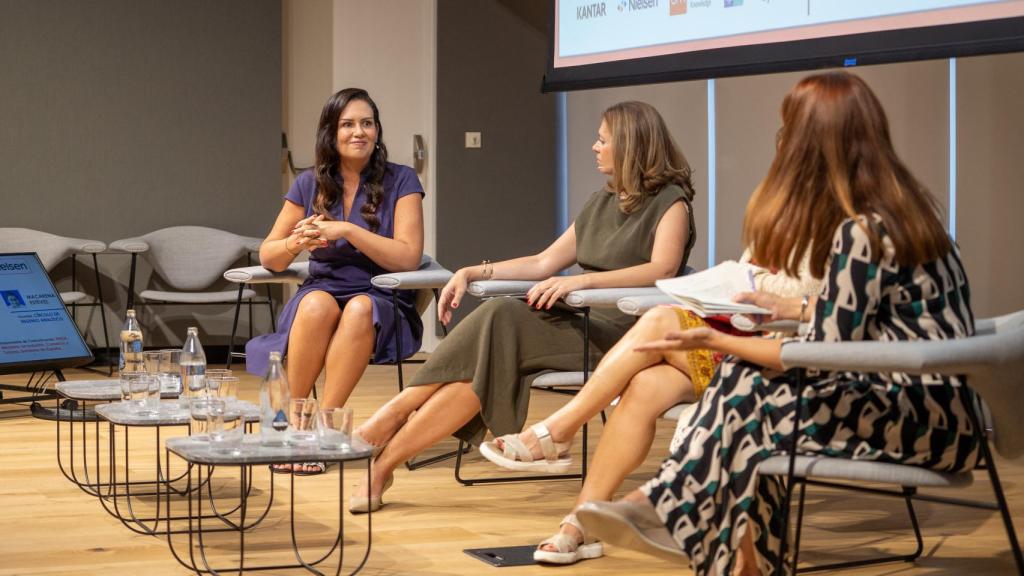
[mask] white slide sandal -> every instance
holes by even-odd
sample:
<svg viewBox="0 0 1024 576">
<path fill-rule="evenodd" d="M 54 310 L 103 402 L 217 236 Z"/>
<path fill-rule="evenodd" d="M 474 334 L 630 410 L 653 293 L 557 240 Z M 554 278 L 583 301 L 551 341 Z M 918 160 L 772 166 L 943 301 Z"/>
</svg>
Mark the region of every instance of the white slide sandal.
<svg viewBox="0 0 1024 576">
<path fill-rule="evenodd" d="M 538 439 L 544 459 L 535 459 L 530 450 L 519 438 L 517 434 L 507 434 L 499 438 L 503 444 L 503 448 L 499 448 L 497 439 L 493 442 L 485 442 L 480 445 L 480 453 L 491 462 L 503 468 L 514 471 L 542 472 L 558 474 L 567 472 L 571 466 L 572 460 L 568 453 L 571 446 L 571 442 L 560 443 L 553 440 L 547 427 L 540 422 L 530 427 Z"/>
<path fill-rule="evenodd" d="M 587 538 L 582 526 L 574 513 L 566 516 L 559 525 L 569 524 L 576 528 L 583 536 L 583 543 L 577 542 L 575 538 L 560 532 L 540 543 L 533 556 L 535 561 L 541 563 L 564 565 L 573 564 L 581 560 L 600 558 L 603 554 L 603 546 L 601 542 Z M 543 550 L 544 545 L 553 545 L 557 551 Z"/>
</svg>

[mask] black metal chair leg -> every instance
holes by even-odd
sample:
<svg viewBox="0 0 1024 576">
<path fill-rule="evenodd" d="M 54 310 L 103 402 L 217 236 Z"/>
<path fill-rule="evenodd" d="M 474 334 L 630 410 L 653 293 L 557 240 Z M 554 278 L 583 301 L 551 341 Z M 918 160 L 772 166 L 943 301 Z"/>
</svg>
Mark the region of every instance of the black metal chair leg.
<svg viewBox="0 0 1024 576">
<path fill-rule="evenodd" d="M 276 319 L 275 315 L 274 302 L 272 296 L 271 288 L 269 284 L 265 284 L 266 294 L 270 320 L 271 326 L 271 332 L 276 332 Z"/>
<path fill-rule="evenodd" d="M 1008 507 L 1004 492 L 1001 485 L 994 460 L 987 439 L 987 434 L 978 418 L 977 413 L 969 404 L 965 397 L 964 403 L 981 450 L 982 454 L 1004 524 L 1018 574 L 1024 576 L 1024 559 Z"/>
<path fill-rule="evenodd" d="M 235 308 L 231 334 L 229 342 L 226 365 L 226 367 L 230 369 L 233 360 L 235 339 L 236 335 L 242 297 L 245 285 L 244 283 L 240 283 L 239 285 Z"/>
<path fill-rule="evenodd" d="M 806 483 L 800 481 L 800 490 L 797 516 L 793 547 L 793 561 L 794 573 L 798 571 L 799 554 L 800 548 L 802 525 L 805 507 Z"/>
<path fill-rule="evenodd" d="M 104 341 L 104 350 L 108 358 L 108 364 L 109 370 L 108 375 L 112 375 L 114 368 L 113 356 L 110 345 L 102 288 L 101 280 L 99 271 L 97 255 L 94 253 L 92 256 L 97 294 L 97 304 L 100 310 L 101 319 Z"/>
<path fill-rule="evenodd" d="M 782 504 L 782 524 L 780 534 L 779 554 L 776 560 L 775 574 L 786 574 L 783 570 L 787 546 L 788 534 L 788 522 L 791 511 L 792 493 L 795 480 L 795 466 L 802 405 L 801 401 L 803 393 L 805 377 L 805 369 L 798 369 L 797 376 L 793 429 L 790 440 L 788 473 L 785 488 L 785 494 Z M 794 573 L 797 567 L 793 565 Z"/>
</svg>

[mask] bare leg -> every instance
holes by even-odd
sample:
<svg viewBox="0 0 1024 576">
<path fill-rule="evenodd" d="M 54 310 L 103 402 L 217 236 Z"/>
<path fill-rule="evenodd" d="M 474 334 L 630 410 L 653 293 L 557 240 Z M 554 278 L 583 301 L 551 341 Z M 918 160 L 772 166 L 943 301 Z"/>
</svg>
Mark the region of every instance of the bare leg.
<svg viewBox="0 0 1024 576">
<path fill-rule="evenodd" d="M 381 446 L 388 442 L 414 411 L 418 409 L 426 403 L 433 394 L 441 388 L 444 384 L 433 384 L 420 386 L 408 387 L 379 408 L 372 416 L 355 430 L 364 440 L 374 446 Z"/>
<path fill-rule="evenodd" d="M 470 382 L 455 382 L 442 385 L 398 431 L 387 446 L 374 461 L 371 474 L 372 496 L 378 496 L 385 481 L 393 472 L 396 467 L 457 430 L 471 420 L 481 409 L 480 401 L 473 391 Z M 367 496 L 367 486 L 358 487 L 354 494 L 358 496 Z"/>
<path fill-rule="evenodd" d="M 749 522 L 741 542 L 741 546 L 737 556 L 737 561 L 735 566 L 738 576 L 759 576 L 760 572 L 756 563 L 756 555 L 753 541 L 752 530 Z"/>
<path fill-rule="evenodd" d="M 636 352 L 635 347 L 642 343 L 661 338 L 669 331 L 679 329 L 678 316 L 673 309 L 660 307 L 649 310 L 631 330 L 605 355 L 584 387 L 565 405 L 543 421 L 551 433 L 552 439 L 558 442 L 568 442 L 584 424 L 609 405 L 614 398 L 618 396 L 636 374 L 649 367 L 666 362 L 674 366 L 685 375 L 690 374 L 685 352 L 678 351 L 662 352 Z M 520 438 L 537 458 L 543 455 L 533 432 L 528 428 L 520 434 Z M 694 400 L 692 394 L 678 400 Z"/>
<path fill-rule="evenodd" d="M 292 398 L 306 398 L 323 367 L 328 347 L 332 337 L 338 327 L 341 316 L 341 310 L 333 296 L 323 291 L 313 291 L 304 296 L 299 305 L 289 334 L 288 349 L 287 375 L 290 385 Z"/>
<path fill-rule="evenodd" d="M 364 372 L 374 349 L 375 335 L 373 324 L 373 303 L 367 295 L 355 296 L 347 302 L 341 312 L 341 317 L 326 352 L 326 369 L 324 393 L 321 405 L 326 408 L 331 408 L 343 406 Z"/>
<path fill-rule="evenodd" d="M 654 437 L 657 419 L 664 411 L 685 399 L 694 397 L 692 383 L 680 370 L 670 364 L 662 363 L 642 370 L 634 376 L 622 394 L 620 402 L 606 424 L 582 489 L 576 501 L 576 507 L 590 500 L 610 500 L 627 475 L 642 463 L 647 455 Z M 576 528 L 569 524 L 562 524 L 561 531 L 581 542 L 583 537 Z M 549 545 L 546 550 L 557 551 L 554 546 Z"/>
</svg>

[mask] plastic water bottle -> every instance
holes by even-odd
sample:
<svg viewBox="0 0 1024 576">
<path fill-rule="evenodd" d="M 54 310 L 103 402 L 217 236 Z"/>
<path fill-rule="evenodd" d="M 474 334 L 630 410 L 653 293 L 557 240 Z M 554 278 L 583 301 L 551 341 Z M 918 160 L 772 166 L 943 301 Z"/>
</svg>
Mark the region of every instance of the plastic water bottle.
<svg viewBox="0 0 1024 576">
<path fill-rule="evenodd" d="M 262 445 L 271 446 L 279 446 L 285 444 L 288 426 L 287 412 L 290 400 L 290 390 L 284 370 L 280 352 L 272 351 L 269 355 L 269 364 L 260 388 L 260 441 Z"/>
<path fill-rule="evenodd" d="M 189 399 L 203 396 L 206 389 L 205 373 L 206 369 L 206 357 L 198 336 L 198 329 L 194 327 L 188 327 L 187 336 L 181 353 L 180 364 L 182 387 L 182 395 L 179 401 L 180 405 L 187 407 Z"/>
<path fill-rule="evenodd" d="M 120 372 L 138 372 L 145 371 L 143 356 L 143 334 L 134 309 L 128 309 L 126 315 L 126 319 L 120 333 L 120 347 L 119 368 Z"/>
</svg>

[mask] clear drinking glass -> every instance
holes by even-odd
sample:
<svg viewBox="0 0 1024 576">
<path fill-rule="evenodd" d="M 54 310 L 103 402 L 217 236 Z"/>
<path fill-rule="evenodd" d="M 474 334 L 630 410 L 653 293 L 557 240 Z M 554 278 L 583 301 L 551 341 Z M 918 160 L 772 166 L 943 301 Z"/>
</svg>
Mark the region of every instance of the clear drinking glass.
<svg viewBox="0 0 1024 576">
<path fill-rule="evenodd" d="M 147 392 L 145 400 L 145 407 L 148 413 L 155 414 L 159 412 L 161 405 L 161 381 L 158 373 L 151 373 L 146 376 L 147 384 Z"/>
<path fill-rule="evenodd" d="M 321 408 L 317 416 L 317 436 L 319 448 L 329 450 L 348 450 L 351 446 L 351 435 L 353 419 L 353 411 L 349 408 L 340 407 L 336 408 Z"/>
<path fill-rule="evenodd" d="M 223 400 L 217 399 L 210 399 L 207 408 L 207 430 L 211 448 L 215 451 L 222 453 L 235 454 L 239 453 L 244 429 L 244 420 L 239 412 L 231 410 Z"/>
<path fill-rule="evenodd" d="M 119 375 L 119 379 L 121 394 L 121 398 L 122 402 L 130 402 L 132 398 L 133 382 L 146 376 L 147 372 L 127 371 L 122 371 Z M 136 390 L 138 388 L 139 384 L 134 384 Z"/>
<path fill-rule="evenodd" d="M 159 373 L 161 392 L 179 396 L 179 402 L 186 395 L 182 394 L 182 389 L 180 369 L 180 357 L 181 351 L 178 349 L 164 349 L 160 351 L 160 362 Z"/>
<path fill-rule="evenodd" d="M 162 353 L 159 351 L 147 351 L 142 354 L 144 367 L 146 372 L 152 375 L 157 375 L 160 371 L 160 364 Z"/>
<path fill-rule="evenodd" d="M 221 410 L 224 410 L 223 401 L 218 399 L 202 398 L 191 398 L 189 402 L 190 422 L 190 435 L 199 439 L 203 440 L 207 439 L 207 431 L 208 417 L 212 407 L 215 411 L 219 405 Z"/>
<path fill-rule="evenodd" d="M 209 390 L 213 394 L 229 403 L 234 403 L 237 399 L 237 393 L 239 377 L 229 376 L 215 376 L 207 378 Z"/>
<path fill-rule="evenodd" d="M 312 398 L 292 398 L 289 403 L 288 424 L 286 443 L 293 446 L 313 446 L 317 441 L 316 430 L 317 401 Z"/>
<path fill-rule="evenodd" d="M 229 369 L 210 369 L 208 368 L 205 373 L 206 385 L 208 391 L 208 395 L 212 397 L 216 397 L 220 396 L 218 389 L 220 379 L 224 377 L 228 377 L 232 376 L 232 371 Z"/>
</svg>

